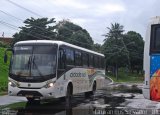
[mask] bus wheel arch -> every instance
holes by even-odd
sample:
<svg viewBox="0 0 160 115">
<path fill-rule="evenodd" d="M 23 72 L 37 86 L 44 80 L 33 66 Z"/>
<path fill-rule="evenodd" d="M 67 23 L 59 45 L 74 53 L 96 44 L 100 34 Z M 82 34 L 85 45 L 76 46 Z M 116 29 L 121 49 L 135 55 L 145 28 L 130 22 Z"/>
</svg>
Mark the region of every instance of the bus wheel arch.
<svg viewBox="0 0 160 115">
<path fill-rule="evenodd" d="M 73 84 L 70 82 L 69 81 L 67 88 L 69 87 L 71 90 L 71 95 L 73 95 Z"/>
</svg>

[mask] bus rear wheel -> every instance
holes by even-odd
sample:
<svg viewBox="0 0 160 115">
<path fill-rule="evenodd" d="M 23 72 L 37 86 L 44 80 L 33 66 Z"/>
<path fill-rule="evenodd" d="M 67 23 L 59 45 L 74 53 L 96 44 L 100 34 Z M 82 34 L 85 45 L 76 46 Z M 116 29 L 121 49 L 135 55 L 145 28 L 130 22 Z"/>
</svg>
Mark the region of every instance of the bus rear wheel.
<svg viewBox="0 0 160 115">
<path fill-rule="evenodd" d="M 92 89 L 92 91 L 88 92 L 85 93 L 85 97 L 88 98 L 89 98 L 95 95 L 96 89 L 96 82 L 94 82 Z"/>
</svg>

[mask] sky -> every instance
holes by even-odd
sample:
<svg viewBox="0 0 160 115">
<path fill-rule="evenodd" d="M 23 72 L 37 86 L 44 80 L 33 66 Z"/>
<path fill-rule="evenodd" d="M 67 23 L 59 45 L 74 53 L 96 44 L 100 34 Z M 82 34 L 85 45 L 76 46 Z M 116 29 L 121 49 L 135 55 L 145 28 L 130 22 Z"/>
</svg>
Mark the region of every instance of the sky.
<svg viewBox="0 0 160 115">
<path fill-rule="evenodd" d="M 24 20 L 31 17 L 37 18 L 46 17 L 51 18 L 55 18 L 56 22 L 57 22 L 64 19 L 68 19 L 72 22 L 78 25 L 87 30 L 90 34 L 95 43 L 98 43 L 103 44 L 103 40 L 105 39 L 103 35 L 108 32 L 107 27 L 110 27 L 111 23 L 119 23 L 124 26 L 125 33 L 128 31 L 135 31 L 139 33 L 144 37 L 145 37 L 145 32 L 149 21 L 152 17 L 159 16 L 160 14 L 159 9 L 160 11 L 159 3 L 160 5 L 160 0 L 0 0 L 0 38 L 2 35 L 4 31 L 4 37 L 11 37 L 14 33 L 19 31 L 18 27 L 24 26 L 23 20 Z M 36 13 L 36 15 L 25 10 L 12 4 L 12 1 L 17 4 L 35 13 Z M 6 13 L 12 14 L 12 15 L 16 17 L 14 18 L 5 14 Z M 7 26 L 6 23 L 12 24 Z"/>
</svg>

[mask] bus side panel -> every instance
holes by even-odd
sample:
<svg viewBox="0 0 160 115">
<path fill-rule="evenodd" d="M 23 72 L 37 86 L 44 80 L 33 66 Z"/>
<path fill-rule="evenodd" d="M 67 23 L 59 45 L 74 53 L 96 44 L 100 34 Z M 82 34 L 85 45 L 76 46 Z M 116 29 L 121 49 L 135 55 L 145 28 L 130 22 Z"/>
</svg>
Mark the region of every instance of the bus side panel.
<svg viewBox="0 0 160 115">
<path fill-rule="evenodd" d="M 151 76 L 150 83 L 150 96 L 151 100 L 158 101 L 160 101 L 160 55 L 151 55 L 150 62 L 150 78 Z"/>
</svg>

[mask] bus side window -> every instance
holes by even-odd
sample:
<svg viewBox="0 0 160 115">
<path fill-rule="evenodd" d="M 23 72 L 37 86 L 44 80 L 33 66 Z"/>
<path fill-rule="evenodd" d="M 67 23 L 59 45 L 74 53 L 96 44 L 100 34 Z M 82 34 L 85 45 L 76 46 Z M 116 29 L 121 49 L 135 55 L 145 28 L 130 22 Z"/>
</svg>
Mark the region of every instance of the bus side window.
<svg viewBox="0 0 160 115">
<path fill-rule="evenodd" d="M 89 62 L 88 58 L 88 54 L 84 52 L 83 51 L 83 56 L 82 61 L 83 59 L 83 65 L 84 67 L 88 67 L 89 64 L 88 60 Z"/>
<path fill-rule="evenodd" d="M 94 59 L 94 67 L 97 68 L 98 68 L 99 63 L 98 62 L 98 58 L 95 54 Z"/>
<path fill-rule="evenodd" d="M 75 51 L 75 65 L 78 66 L 82 66 L 82 55 L 80 51 Z"/>
<path fill-rule="evenodd" d="M 102 66 L 100 67 L 104 69 L 105 67 L 105 58 L 103 56 L 101 59 L 101 64 Z"/>
<path fill-rule="evenodd" d="M 93 55 L 91 53 L 89 56 L 89 67 L 93 67 Z"/>
<path fill-rule="evenodd" d="M 66 48 L 66 64 L 68 65 L 72 65 L 73 67 L 74 63 L 74 51 L 72 49 L 68 48 Z"/>
<path fill-rule="evenodd" d="M 60 48 L 59 52 L 59 56 L 58 61 L 59 62 L 58 65 L 58 69 L 65 69 L 65 57 L 66 59 L 65 54 L 65 50 L 61 48 Z"/>
</svg>

